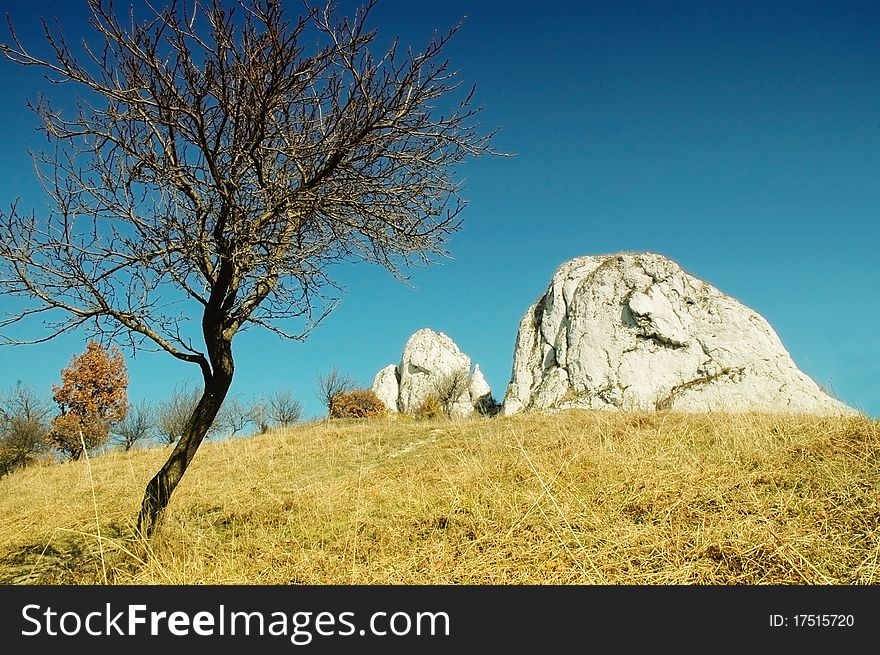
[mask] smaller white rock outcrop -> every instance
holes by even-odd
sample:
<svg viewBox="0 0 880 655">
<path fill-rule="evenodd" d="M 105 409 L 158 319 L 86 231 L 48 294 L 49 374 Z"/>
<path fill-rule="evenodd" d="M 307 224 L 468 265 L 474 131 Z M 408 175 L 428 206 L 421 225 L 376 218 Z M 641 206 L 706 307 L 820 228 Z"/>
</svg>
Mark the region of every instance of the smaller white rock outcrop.
<svg viewBox="0 0 880 655">
<path fill-rule="evenodd" d="M 374 378 L 372 385 L 372 389 L 380 400 L 385 404 L 389 411 L 394 412 L 398 412 L 399 381 L 397 369 L 396 365 L 390 364 L 379 371 Z"/>
<path fill-rule="evenodd" d="M 474 369 L 469 386 L 470 398 L 475 401 L 485 397 L 491 395 L 491 388 L 482 373 L 478 363 Z"/>
<path fill-rule="evenodd" d="M 373 382 L 372 389 L 391 411 L 414 414 L 425 400 L 445 387 L 448 398 L 450 416 L 466 416 L 474 413 L 476 404 L 484 405 L 491 396 L 491 389 L 477 365 L 472 373 L 470 357 L 462 352 L 452 339 L 445 334 L 424 327 L 414 333 L 405 344 L 399 365 L 387 365 L 377 373 Z"/>
<path fill-rule="evenodd" d="M 406 343 L 398 369 L 400 382 L 398 401 L 398 408 L 405 413 L 413 413 L 424 400 L 436 391 L 436 385 L 444 378 L 465 370 L 470 375 L 470 360 L 446 334 L 425 328 L 414 333 Z M 466 386 L 452 402 L 458 415 L 469 403 Z"/>
</svg>

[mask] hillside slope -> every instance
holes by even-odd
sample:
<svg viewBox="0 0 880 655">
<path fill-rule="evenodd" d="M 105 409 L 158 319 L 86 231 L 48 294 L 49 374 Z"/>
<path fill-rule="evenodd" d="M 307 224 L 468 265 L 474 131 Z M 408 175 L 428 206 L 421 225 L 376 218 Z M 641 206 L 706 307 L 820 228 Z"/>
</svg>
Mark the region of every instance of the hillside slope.
<svg viewBox="0 0 880 655">
<path fill-rule="evenodd" d="M 204 444 L 175 494 L 161 530 L 146 554 L 132 531 L 144 486 L 167 455 L 162 448 L 105 455 L 86 461 L 28 468 L 0 481 L 0 582 L 9 584 L 300 584 L 880 584 L 880 422 L 862 417 L 826 417 L 573 411 L 454 421 L 411 422 L 402 419 L 318 422 L 259 436 Z"/>
</svg>

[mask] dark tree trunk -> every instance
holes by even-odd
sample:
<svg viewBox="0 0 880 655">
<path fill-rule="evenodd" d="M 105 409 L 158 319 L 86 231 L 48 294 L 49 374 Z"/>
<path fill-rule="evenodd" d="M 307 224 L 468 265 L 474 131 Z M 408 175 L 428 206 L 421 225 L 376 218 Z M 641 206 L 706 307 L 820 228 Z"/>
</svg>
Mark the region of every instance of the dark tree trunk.
<svg viewBox="0 0 880 655">
<path fill-rule="evenodd" d="M 138 532 L 148 538 L 152 536 L 173 493 L 216 417 L 231 386 L 234 370 L 230 340 L 224 339 L 213 344 L 216 347 L 209 349 L 213 366 L 210 372 L 204 375 L 204 392 L 186 426 L 183 433 L 166 462 L 146 487 L 138 520 Z"/>
</svg>

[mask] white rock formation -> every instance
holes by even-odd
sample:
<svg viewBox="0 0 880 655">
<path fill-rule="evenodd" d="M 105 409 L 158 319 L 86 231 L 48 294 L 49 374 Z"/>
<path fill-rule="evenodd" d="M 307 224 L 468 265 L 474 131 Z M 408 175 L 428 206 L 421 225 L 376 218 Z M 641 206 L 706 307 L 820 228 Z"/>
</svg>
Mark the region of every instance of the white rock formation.
<svg viewBox="0 0 880 655">
<path fill-rule="evenodd" d="M 435 391 L 437 383 L 444 377 L 463 371 L 469 376 L 471 363 L 469 357 L 461 352 L 453 340 L 443 333 L 424 328 L 419 330 L 411 336 L 405 345 L 399 367 L 400 383 L 398 405 L 401 411 L 412 414 L 424 400 Z M 466 385 L 457 398 L 452 401 L 454 415 L 468 414 L 473 411 Z"/>
<path fill-rule="evenodd" d="M 374 378 L 371 389 L 375 392 L 378 398 L 385 404 L 389 411 L 394 412 L 398 412 L 399 379 L 396 365 L 390 364 L 378 372 Z"/>
<path fill-rule="evenodd" d="M 423 328 L 412 334 L 404 347 L 400 364 L 387 366 L 376 374 L 371 388 L 391 410 L 412 414 L 431 395 L 437 392 L 439 384 L 457 373 L 465 377 L 456 398 L 452 399 L 450 413 L 454 416 L 467 416 L 475 411 L 474 406 L 477 401 L 491 395 L 491 390 L 478 366 L 471 372 L 471 361 L 446 334 Z"/>
<path fill-rule="evenodd" d="M 826 394 L 812 379 L 799 370 L 769 324 L 760 315 L 714 287 L 684 272 L 675 262 L 653 253 L 624 253 L 612 255 L 579 257 L 563 264 L 555 274 L 547 291 L 531 306 L 521 321 L 515 347 L 512 375 L 504 400 L 503 413 L 512 414 L 524 409 L 591 408 L 638 410 L 805 412 L 815 414 L 856 414 L 855 410 Z"/>
<path fill-rule="evenodd" d="M 468 387 L 470 399 L 474 402 L 488 395 L 491 395 L 491 388 L 482 373 L 478 363 L 475 367 Z"/>
</svg>

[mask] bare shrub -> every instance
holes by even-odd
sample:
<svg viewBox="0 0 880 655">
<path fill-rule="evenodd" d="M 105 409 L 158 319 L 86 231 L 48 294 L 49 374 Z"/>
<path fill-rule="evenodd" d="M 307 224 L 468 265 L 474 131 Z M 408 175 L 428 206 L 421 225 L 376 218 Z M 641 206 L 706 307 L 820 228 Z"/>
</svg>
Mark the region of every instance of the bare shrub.
<svg viewBox="0 0 880 655">
<path fill-rule="evenodd" d="M 469 374 L 467 369 L 459 369 L 440 376 L 434 383 L 431 395 L 435 396 L 442 414 L 447 417 L 451 417 L 456 403 L 463 395 L 467 394 L 469 379 Z"/>
<path fill-rule="evenodd" d="M 252 409 L 253 419 L 260 432 L 264 433 L 273 428 L 290 426 L 300 422 L 303 416 L 303 404 L 289 391 L 276 391 L 258 400 Z"/>
<path fill-rule="evenodd" d="M 191 388 L 187 388 L 187 385 L 175 385 L 169 398 L 159 404 L 156 413 L 157 434 L 159 441 L 168 445 L 173 445 L 181 436 L 184 432 L 187 422 L 192 415 L 199 400 L 200 394 L 198 390 Z"/>
<path fill-rule="evenodd" d="M 254 408 L 246 404 L 237 396 L 228 396 L 216 419 L 214 425 L 216 432 L 227 437 L 233 437 L 240 432 L 246 430 L 248 426 L 254 423 Z"/>
<path fill-rule="evenodd" d="M 319 374 L 317 378 L 316 395 L 318 399 L 328 409 L 328 415 L 332 414 L 332 407 L 335 399 L 338 395 L 352 391 L 356 386 L 356 382 L 351 376 L 340 374 L 339 369 L 335 367 L 330 371 L 324 375 Z"/>
<path fill-rule="evenodd" d="M 49 416 L 52 410 L 51 404 L 47 400 L 40 398 L 35 391 L 19 382 L 13 390 L 0 397 L 0 477 L 7 475 L 16 469 L 33 463 L 46 453 L 48 447 L 46 438 L 49 428 Z"/>
<path fill-rule="evenodd" d="M 152 434 L 154 427 L 151 409 L 146 403 L 141 402 L 135 405 L 129 405 L 125 418 L 114 426 L 111 431 L 111 442 L 122 447 L 125 451 L 129 451 L 138 442 L 148 439 Z"/>
</svg>

